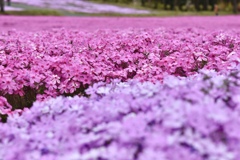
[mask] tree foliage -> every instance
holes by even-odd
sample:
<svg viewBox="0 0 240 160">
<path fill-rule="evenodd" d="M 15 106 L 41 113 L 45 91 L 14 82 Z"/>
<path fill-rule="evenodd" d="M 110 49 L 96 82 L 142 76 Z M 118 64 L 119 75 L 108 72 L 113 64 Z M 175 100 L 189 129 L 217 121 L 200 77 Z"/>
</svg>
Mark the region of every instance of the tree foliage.
<svg viewBox="0 0 240 160">
<path fill-rule="evenodd" d="M 0 10 L 1 12 L 5 12 L 4 5 L 5 7 L 5 0 L 0 0 Z M 10 6 L 11 4 L 11 0 L 7 0 L 7 5 Z"/>
<path fill-rule="evenodd" d="M 102 0 L 103 2 L 120 3 L 130 4 L 132 3 L 136 4 L 137 3 L 141 4 L 142 7 L 151 7 L 155 9 L 160 9 L 159 5 L 160 6 L 162 6 L 162 9 L 169 10 L 173 10 L 177 9 L 182 11 L 184 10 L 188 10 L 191 4 L 191 6 L 193 6 L 196 11 L 200 11 L 202 10 L 206 11 L 207 10 L 211 10 L 213 11 L 217 4 L 221 3 L 225 5 L 223 6 L 228 6 L 228 4 L 231 4 L 232 6 L 233 12 L 236 13 L 238 12 L 238 5 L 240 2 L 240 0 L 114 0 L 116 1 L 108 0 Z"/>
</svg>

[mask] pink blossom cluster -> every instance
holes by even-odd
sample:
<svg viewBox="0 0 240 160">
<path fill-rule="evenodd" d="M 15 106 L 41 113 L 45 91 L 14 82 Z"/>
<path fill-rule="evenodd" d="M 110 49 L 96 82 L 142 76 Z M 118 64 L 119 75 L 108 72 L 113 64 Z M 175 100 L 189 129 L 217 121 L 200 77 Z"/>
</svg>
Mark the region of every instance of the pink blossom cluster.
<svg viewBox="0 0 240 160">
<path fill-rule="evenodd" d="M 0 97 L 0 114 L 7 114 L 11 113 L 12 107 L 8 102 L 7 99 L 1 96 Z"/>
<path fill-rule="evenodd" d="M 192 28 L 176 29 L 158 28 L 160 29 L 138 29 L 116 30 L 101 30 L 90 32 L 60 29 L 48 31 L 30 32 L 10 31 L 1 33 L 0 38 L 0 92 L 2 96 L 8 95 L 15 95 L 24 96 L 31 91 L 36 95 L 38 100 L 44 99 L 48 97 L 55 97 L 61 95 L 73 95 L 84 94 L 85 89 L 97 82 L 108 82 L 113 79 L 120 79 L 123 81 L 134 78 L 143 81 L 162 81 L 164 76 L 169 75 L 174 75 L 184 77 L 195 74 L 202 68 L 209 69 L 213 69 L 217 71 L 230 69 L 237 65 L 240 61 L 240 32 L 236 31 L 207 31 L 203 29 Z"/>
<path fill-rule="evenodd" d="M 77 159 L 86 160 L 177 160 L 181 159 L 186 160 L 240 160 L 240 116 L 240 66 L 229 72 L 219 73 L 212 70 L 200 70 L 198 74 L 186 77 L 165 76 L 163 83 L 141 82 L 135 80 L 131 80 L 127 82 L 121 82 L 121 80 L 114 80 L 108 84 L 101 82 L 95 84 L 86 91 L 91 95 L 89 98 L 83 97 L 60 97 L 42 102 L 38 102 L 34 103 L 33 107 L 24 111 L 21 115 L 15 114 L 9 117 L 7 123 L 0 123 L 0 159 L 9 160 L 73 160 Z"/>
</svg>

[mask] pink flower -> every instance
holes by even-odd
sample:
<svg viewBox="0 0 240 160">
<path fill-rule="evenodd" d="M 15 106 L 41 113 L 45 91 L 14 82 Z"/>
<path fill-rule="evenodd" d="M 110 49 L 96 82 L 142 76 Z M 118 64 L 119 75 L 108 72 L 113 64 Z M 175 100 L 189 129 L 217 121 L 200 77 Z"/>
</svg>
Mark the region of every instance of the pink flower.
<svg viewBox="0 0 240 160">
<path fill-rule="evenodd" d="M 7 102 L 7 99 L 1 96 L 0 97 L 0 114 L 7 114 L 11 113 L 12 106 Z"/>
</svg>

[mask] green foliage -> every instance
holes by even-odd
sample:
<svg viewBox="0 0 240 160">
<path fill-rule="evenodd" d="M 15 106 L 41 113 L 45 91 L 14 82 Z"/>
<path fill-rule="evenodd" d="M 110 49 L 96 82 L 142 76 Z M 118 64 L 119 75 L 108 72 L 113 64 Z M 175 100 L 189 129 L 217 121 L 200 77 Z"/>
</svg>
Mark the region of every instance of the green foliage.
<svg viewBox="0 0 240 160">
<path fill-rule="evenodd" d="M 180 11 L 178 10 L 185 11 L 209 11 L 213 12 L 216 6 L 214 5 L 218 5 L 217 9 L 218 8 L 221 11 L 229 11 L 233 12 L 233 11 L 234 7 L 235 9 L 240 11 L 240 0 L 191 0 L 191 3 L 188 3 L 188 0 L 89 0 L 98 3 L 103 3 L 112 4 L 124 7 L 131 7 L 139 9 L 144 9 L 165 10 L 173 10 Z M 235 14 L 237 11 L 234 12 Z"/>
<path fill-rule="evenodd" d="M 25 87 L 24 90 L 25 94 L 24 96 L 16 95 L 9 95 L 11 94 L 1 95 L 3 96 L 7 99 L 8 103 L 12 106 L 14 110 L 17 109 L 23 109 L 25 107 L 31 107 L 34 101 L 36 101 L 36 96 L 38 92 L 37 90 L 33 89 L 32 89 L 29 87 Z"/>
<path fill-rule="evenodd" d="M 7 115 L 4 115 L 0 114 L 0 122 L 1 122 L 5 123 L 7 120 Z"/>
<path fill-rule="evenodd" d="M 113 3 L 111 2 L 120 3 L 132 3 L 134 1 L 132 0 L 101 0 L 104 2 L 108 2 Z"/>
<path fill-rule="evenodd" d="M 42 15 L 47 16 L 59 16 L 63 15 L 59 12 L 54 10 L 26 10 L 22 11 L 8 11 L 4 13 L 1 14 L 10 15 L 29 15 L 38 16 Z"/>
</svg>

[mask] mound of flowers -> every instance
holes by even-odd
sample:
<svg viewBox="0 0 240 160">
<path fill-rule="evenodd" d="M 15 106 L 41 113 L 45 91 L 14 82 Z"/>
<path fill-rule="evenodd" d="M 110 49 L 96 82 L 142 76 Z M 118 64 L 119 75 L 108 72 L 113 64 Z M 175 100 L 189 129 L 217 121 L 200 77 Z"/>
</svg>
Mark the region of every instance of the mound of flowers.
<svg viewBox="0 0 240 160">
<path fill-rule="evenodd" d="M 55 159 L 62 160 L 73 160 L 77 159 L 86 160 L 175 160 L 183 159 L 192 160 L 240 160 L 240 131 L 239 127 L 240 123 L 240 68 L 238 67 L 227 72 L 223 72 L 219 73 L 212 70 L 200 70 L 198 74 L 187 77 L 181 77 L 169 76 L 165 77 L 162 83 L 140 82 L 137 80 L 130 80 L 126 82 L 121 82 L 121 80 L 114 80 L 110 83 L 96 83 L 85 92 L 91 97 L 58 97 L 42 102 L 36 102 L 31 109 L 26 109 L 20 114 L 14 114 L 9 117 L 7 123 L 0 124 L 0 159 L 9 160 L 14 160 L 18 159 L 31 160 L 38 159 L 51 160 Z"/>
<path fill-rule="evenodd" d="M 123 81 L 130 79 L 136 79 L 140 81 L 162 81 L 164 76 L 171 75 L 186 77 L 195 74 L 201 69 L 213 69 L 217 71 L 231 69 L 239 63 L 240 41 L 240 33 L 236 31 L 219 31 L 211 32 L 201 29 L 189 29 L 177 30 L 161 28 L 152 30 L 148 29 L 106 30 L 101 30 L 90 32 L 77 31 L 60 29 L 48 31 L 30 32 L 11 31 L 0 33 L 0 96 L 5 97 L 13 108 L 17 108 L 30 107 L 34 101 L 64 95 L 64 96 L 85 95 L 85 90 L 90 86 L 98 82 L 109 82 L 113 79 L 120 79 Z"/>
<path fill-rule="evenodd" d="M 48 31 L 29 32 L 11 31 L 0 33 L 0 118 L 0 160 L 124 160 L 240 160 L 240 154 L 240 63 L 240 31 L 209 31 L 198 28 L 172 29 L 159 28 L 160 29 L 151 29 L 101 30 L 90 32 L 60 29 Z"/>
</svg>

